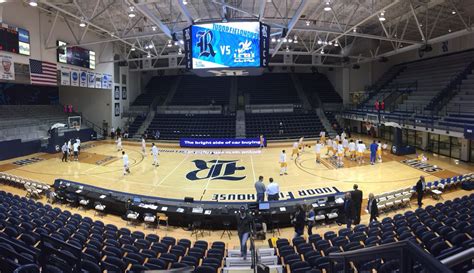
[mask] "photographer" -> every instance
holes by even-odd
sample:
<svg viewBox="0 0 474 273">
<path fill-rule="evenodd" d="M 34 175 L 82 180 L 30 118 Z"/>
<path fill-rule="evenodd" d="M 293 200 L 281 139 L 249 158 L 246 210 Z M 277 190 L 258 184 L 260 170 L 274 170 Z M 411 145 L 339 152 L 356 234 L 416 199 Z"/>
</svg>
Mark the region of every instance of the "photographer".
<svg viewBox="0 0 474 273">
<path fill-rule="evenodd" d="M 238 234 L 240 242 L 241 250 L 241 256 L 245 261 L 247 258 L 247 242 L 251 233 L 252 218 L 247 212 L 244 206 L 241 206 L 238 214 L 237 215 L 237 226 Z"/>
</svg>

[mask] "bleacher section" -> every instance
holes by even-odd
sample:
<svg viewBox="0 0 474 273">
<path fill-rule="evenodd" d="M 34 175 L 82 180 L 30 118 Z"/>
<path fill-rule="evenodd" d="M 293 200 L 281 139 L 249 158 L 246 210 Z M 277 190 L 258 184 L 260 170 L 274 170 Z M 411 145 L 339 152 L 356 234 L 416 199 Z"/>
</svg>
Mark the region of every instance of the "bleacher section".
<svg viewBox="0 0 474 273">
<path fill-rule="evenodd" d="M 409 97 L 395 108 L 402 111 L 422 111 L 428 104 L 441 90 L 445 88 L 452 79 L 458 74 L 463 71 L 466 66 L 471 62 L 474 56 L 474 51 L 469 51 L 467 52 L 429 59 L 425 61 L 419 61 L 407 64 L 407 68 L 389 84 L 392 85 L 398 85 L 409 84 L 415 82 L 417 86 L 416 91 L 411 92 L 408 96 Z"/>
<path fill-rule="evenodd" d="M 145 88 L 145 92 L 139 95 L 135 100 L 132 105 L 135 106 L 147 106 L 151 104 L 157 96 L 160 96 L 160 100 L 164 101 L 166 98 L 172 86 L 176 80 L 178 76 L 156 76 L 151 79 L 147 84 Z"/>
<path fill-rule="evenodd" d="M 187 75 L 182 78 L 172 99 L 170 104 L 174 105 L 229 105 L 230 83 L 230 77 L 200 77 L 192 75 Z"/>
<path fill-rule="evenodd" d="M 129 136 L 132 137 L 136 134 L 139 129 L 144 121 L 145 121 L 146 117 L 145 115 L 139 115 L 135 117 L 134 121 L 130 124 L 128 128 Z"/>
<path fill-rule="evenodd" d="M 264 74 L 260 76 L 252 77 L 238 77 L 238 93 L 249 97 L 250 104 L 302 104 L 299 98 L 290 75 L 285 73 L 271 73 L 269 74 Z"/>
<path fill-rule="evenodd" d="M 62 123 L 67 124 L 67 115 L 63 112 L 63 108 L 57 104 L 56 106 L 50 105 L 0 105 L 0 141 L 16 139 L 22 139 L 23 141 L 32 140 L 43 138 L 48 136 L 48 131 L 53 124 L 58 123 Z"/>
<path fill-rule="evenodd" d="M 315 97 L 318 95 L 322 103 L 342 103 L 342 99 L 338 93 L 334 89 L 331 83 L 328 79 L 324 74 L 297 74 L 297 75 L 308 98 L 313 106 L 314 106 Z"/>
<path fill-rule="evenodd" d="M 247 137 L 256 137 L 262 134 L 268 139 L 286 139 L 303 137 L 314 137 L 318 136 L 320 131 L 324 129 L 324 128 L 316 113 L 279 113 L 257 114 L 252 114 L 246 113 L 246 133 Z"/>
<path fill-rule="evenodd" d="M 462 113 L 474 115 L 474 74 L 469 74 L 467 78 L 462 81 L 458 94 L 450 100 L 446 107 L 445 112 L 454 113 L 458 113 L 458 114 Z"/>
<path fill-rule="evenodd" d="M 158 130 L 160 133 L 160 139 L 174 140 L 183 137 L 200 137 L 204 138 L 209 137 L 226 137 L 235 138 L 235 116 L 219 115 L 207 114 L 209 115 L 198 115 L 160 114 L 156 114 L 149 126 L 147 130 L 151 135 L 155 135 L 154 132 Z"/>
</svg>

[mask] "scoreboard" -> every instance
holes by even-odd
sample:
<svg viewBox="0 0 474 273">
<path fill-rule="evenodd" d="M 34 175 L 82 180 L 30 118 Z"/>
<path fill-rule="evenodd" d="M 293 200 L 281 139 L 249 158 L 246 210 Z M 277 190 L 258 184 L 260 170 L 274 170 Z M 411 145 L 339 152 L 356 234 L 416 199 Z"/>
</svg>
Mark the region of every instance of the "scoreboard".
<svg viewBox="0 0 474 273">
<path fill-rule="evenodd" d="M 95 52 L 90 50 L 79 47 L 66 47 L 68 43 L 61 41 L 57 41 L 57 47 L 58 45 L 57 54 L 57 61 L 60 63 L 68 64 L 85 68 L 91 69 L 95 69 L 96 59 Z"/>
<path fill-rule="evenodd" d="M 269 58 L 269 43 L 270 27 L 260 22 L 228 22 L 226 23 L 213 23 L 193 25 L 183 30 L 183 34 L 185 45 L 186 67 L 190 69 L 200 70 L 211 69 L 241 68 L 258 68 L 267 66 Z"/>
<path fill-rule="evenodd" d="M 24 55 L 30 55 L 30 36 L 28 31 L 24 29 L 18 28 L 1 22 L 0 27 L 0 50 L 12 53 Z"/>
</svg>

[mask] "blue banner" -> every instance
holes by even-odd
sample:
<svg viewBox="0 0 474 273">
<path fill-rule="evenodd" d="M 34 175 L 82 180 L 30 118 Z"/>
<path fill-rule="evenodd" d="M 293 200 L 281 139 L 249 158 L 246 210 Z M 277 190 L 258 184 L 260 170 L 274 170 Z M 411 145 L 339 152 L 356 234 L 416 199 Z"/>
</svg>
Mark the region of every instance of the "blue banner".
<svg viewBox="0 0 474 273">
<path fill-rule="evenodd" d="M 180 147 L 201 148 L 235 148 L 256 147 L 260 147 L 260 139 L 258 138 L 232 139 L 234 138 L 180 138 Z M 266 139 L 264 139 L 264 146 L 266 146 Z"/>
<path fill-rule="evenodd" d="M 467 125 L 464 129 L 464 137 L 467 139 L 474 140 L 474 127 L 467 127 Z"/>
</svg>

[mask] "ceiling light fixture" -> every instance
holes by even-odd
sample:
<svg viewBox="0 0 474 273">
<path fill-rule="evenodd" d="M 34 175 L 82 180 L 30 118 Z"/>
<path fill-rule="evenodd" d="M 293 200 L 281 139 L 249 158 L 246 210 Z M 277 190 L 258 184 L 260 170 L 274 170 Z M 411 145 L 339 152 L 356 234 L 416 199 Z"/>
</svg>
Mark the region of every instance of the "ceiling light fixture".
<svg viewBox="0 0 474 273">
<path fill-rule="evenodd" d="M 179 42 L 181 45 L 184 45 L 184 40 L 180 39 Z"/>
<path fill-rule="evenodd" d="M 326 1 L 324 9 L 324 11 L 331 11 L 331 9 L 329 1 Z"/>
<path fill-rule="evenodd" d="M 293 39 L 289 38 L 288 41 L 290 43 L 294 42 L 293 41 Z"/>
<path fill-rule="evenodd" d="M 178 55 L 181 55 L 182 53 L 182 48 L 180 48 L 182 47 L 178 48 Z"/>
<path fill-rule="evenodd" d="M 156 26 L 152 26 L 152 31 L 156 31 L 157 27 L 156 29 Z"/>
<path fill-rule="evenodd" d="M 34 7 L 38 6 L 38 2 L 35 0 L 30 0 L 29 3 L 30 6 Z"/>
<path fill-rule="evenodd" d="M 308 19 L 306 22 L 306 26 L 310 26 L 310 22 L 311 23 Z"/>
<path fill-rule="evenodd" d="M 131 51 L 135 51 L 136 50 L 134 46 L 132 46 Z"/>
<path fill-rule="evenodd" d="M 288 41 L 287 38 L 283 38 L 283 42 L 286 43 Z"/>
<path fill-rule="evenodd" d="M 324 50 L 321 50 L 321 54 L 325 54 Z"/>
<path fill-rule="evenodd" d="M 147 58 L 151 58 L 151 53 L 149 51 L 147 54 Z"/>
<path fill-rule="evenodd" d="M 451 13 L 453 14 L 451 15 L 453 15 L 457 14 L 456 13 L 455 9 L 454 11 L 453 9 Z"/>
<path fill-rule="evenodd" d="M 387 20 L 386 19 L 384 15 L 385 11 L 382 11 L 379 17 L 379 21 L 383 22 L 383 21 Z"/>
<path fill-rule="evenodd" d="M 290 50 L 288 44 L 286 47 L 286 52 L 289 52 Z"/>
<path fill-rule="evenodd" d="M 331 46 L 334 44 L 330 41 L 328 44 Z"/>
<path fill-rule="evenodd" d="M 450 34 L 452 32 L 451 28 L 449 28 L 448 31 Z"/>
<path fill-rule="evenodd" d="M 272 43 L 275 43 L 276 41 L 275 37 L 274 39 L 273 37 L 271 40 Z"/>
<path fill-rule="evenodd" d="M 338 47 L 339 45 L 337 41 L 335 41 L 334 44 L 335 47 Z"/>
<path fill-rule="evenodd" d="M 172 44 L 171 40 L 168 40 L 168 45 L 166 46 L 171 47 L 172 45 Z"/>
<path fill-rule="evenodd" d="M 282 41 L 281 40 L 280 38 L 278 39 L 277 40 L 278 43 Z"/>
<path fill-rule="evenodd" d="M 132 6 L 130 6 L 129 9 L 130 10 L 128 14 L 128 17 L 133 18 L 137 15 L 134 13 L 134 7 Z"/>
<path fill-rule="evenodd" d="M 355 26 L 353 29 L 354 34 L 355 33 L 357 32 L 357 28 Z"/>
<path fill-rule="evenodd" d="M 318 45 L 321 45 L 322 43 L 321 39 L 320 41 L 319 39 L 317 42 Z"/>
<path fill-rule="evenodd" d="M 86 27 L 86 23 L 85 23 L 83 18 L 82 17 L 80 24 L 78 25 L 82 28 Z"/>
<path fill-rule="evenodd" d="M 293 41 L 296 45 L 298 42 L 297 38 L 298 38 L 295 34 L 294 39 L 294 41 Z"/>
<path fill-rule="evenodd" d="M 187 0 L 184 0 L 182 1 L 183 5 L 187 5 L 188 4 Z"/>
</svg>

